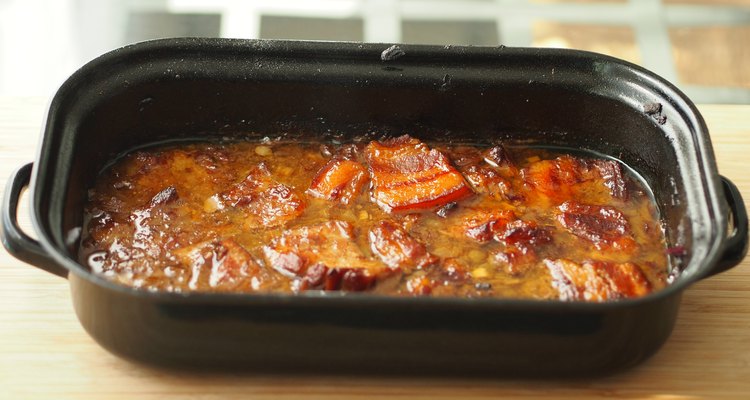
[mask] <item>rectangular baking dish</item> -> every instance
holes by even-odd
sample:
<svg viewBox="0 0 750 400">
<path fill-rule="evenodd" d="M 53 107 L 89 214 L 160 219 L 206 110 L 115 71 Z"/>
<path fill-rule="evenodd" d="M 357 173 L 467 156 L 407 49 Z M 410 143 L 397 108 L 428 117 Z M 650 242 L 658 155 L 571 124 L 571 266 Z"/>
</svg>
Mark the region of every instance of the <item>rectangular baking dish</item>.
<svg viewBox="0 0 750 400">
<path fill-rule="evenodd" d="M 243 368 L 261 371 L 280 371 L 484 375 L 497 377 L 607 374 L 642 362 L 666 341 L 674 325 L 682 292 L 694 282 L 739 264 L 747 249 L 747 214 L 735 185 L 718 175 L 707 129 L 695 106 L 675 87 L 646 70 L 614 58 L 580 51 L 520 48 L 401 46 L 402 52 L 381 53 L 390 45 L 373 44 L 184 38 L 145 42 L 112 51 L 85 65 L 62 85 L 49 107 L 37 160 L 17 170 L 8 185 L 3 206 L 3 244 L 15 257 L 69 280 L 75 311 L 87 332 L 106 349 L 130 359 L 162 365 Z M 640 299 L 603 303 L 489 299 L 380 297 L 372 295 L 267 295 L 154 293 L 117 285 L 98 277 L 75 261 L 86 193 L 103 166 L 128 149 L 164 140 L 287 131 L 292 135 L 298 127 L 324 135 L 354 135 L 368 128 L 402 133 L 417 129 L 427 139 L 514 140 L 595 151 L 621 160 L 642 176 L 655 195 L 670 246 L 676 248 L 669 287 Z M 38 242 L 21 232 L 16 223 L 18 197 L 25 186 L 31 186 L 31 211 Z"/>
</svg>

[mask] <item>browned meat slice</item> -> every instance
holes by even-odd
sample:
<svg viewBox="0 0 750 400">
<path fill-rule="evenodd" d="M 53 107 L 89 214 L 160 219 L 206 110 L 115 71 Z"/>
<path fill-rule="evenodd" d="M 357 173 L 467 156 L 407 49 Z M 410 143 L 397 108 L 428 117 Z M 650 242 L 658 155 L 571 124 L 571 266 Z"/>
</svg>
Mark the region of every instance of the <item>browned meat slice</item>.
<svg viewBox="0 0 750 400">
<path fill-rule="evenodd" d="M 496 168 L 501 168 L 500 171 L 503 171 L 502 167 L 511 169 L 505 172 L 517 172 L 517 169 L 508 151 L 503 146 L 498 144 L 492 147 L 484 149 L 472 146 L 458 146 L 454 147 L 450 150 L 450 154 L 456 166 L 461 167 L 472 165 L 486 164 Z"/>
<path fill-rule="evenodd" d="M 448 203 L 463 199 L 473 193 L 461 174 L 450 164 L 448 158 L 441 152 L 430 148 L 418 140 L 406 135 L 381 142 L 373 141 L 365 148 L 365 157 L 368 163 L 373 184 L 373 199 L 385 212 L 405 212 L 436 209 Z"/>
<path fill-rule="evenodd" d="M 552 239 L 547 229 L 539 226 L 535 221 L 525 221 L 518 219 L 513 211 L 477 208 L 465 208 L 463 211 L 464 215 L 459 228 L 466 236 L 481 242 L 485 242 L 493 239 L 499 242 L 509 245 L 528 246 L 547 243 Z"/>
<path fill-rule="evenodd" d="M 500 242 L 521 247 L 526 247 L 550 242 L 552 239 L 547 228 L 541 227 L 534 221 L 515 220 L 505 225 L 502 230 L 496 233 L 495 239 Z"/>
<path fill-rule="evenodd" d="M 456 156 L 458 157 L 457 164 L 459 169 L 476 193 L 485 193 L 494 198 L 499 199 L 515 199 L 519 196 L 512 188 L 511 182 L 518 174 L 518 170 L 507 151 L 504 147 L 498 145 L 479 153 L 475 148 L 471 148 L 467 151 L 458 151 Z"/>
<path fill-rule="evenodd" d="M 166 204 L 175 201 L 179 198 L 177 191 L 174 186 L 168 186 L 153 196 L 150 202 L 151 208 L 162 204 Z"/>
<path fill-rule="evenodd" d="M 517 219 L 510 222 L 498 229 L 494 236 L 495 240 L 506 245 L 504 249 L 495 254 L 495 260 L 506 265 L 507 272 L 513 274 L 519 274 L 524 272 L 537 262 L 537 250 L 539 246 L 544 245 L 552 241 L 549 227 L 541 227 L 534 221 L 525 221 Z"/>
<path fill-rule="evenodd" d="M 328 144 L 324 144 L 320 145 L 320 154 L 325 157 L 332 157 L 335 159 L 344 159 L 348 160 L 357 161 L 361 159 L 361 155 L 363 147 L 361 144 L 348 143 L 350 144 L 344 144 L 338 147 Z"/>
<path fill-rule="evenodd" d="M 369 240 L 372 251 L 387 265 L 393 269 L 397 269 L 410 270 L 415 268 L 420 269 L 437 262 L 438 258 L 427 252 L 426 247 L 421 243 L 410 236 L 407 232 L 392 221 L 384 220 L 369 231 Z"/>
<path fill-rule="evenodd" d="M 503 244 L 502 248 L 493 252 L 495 262 L 504 266 L 509 273 L 516 274 L 522 273 L 537 262 L 537 249 L 542 246 L 552 241 L 551 228 L 544 226 L 540 226 L 534 221 L 527 221 L 519 219 L 513 211 L 487 208 L 475 208 L 465 207 L 460 212 L 453 225 L 449 230 L 453 235 L 459 235 L 468 237 L 483 243 L 493 240 Z"/>
<path fill-rule="evenodd" d="M 471 275 L 466 264 L 455 258 L 449 257 L 438 262 L 425 266 L 423 269 L 404 275 L 409 278 L 403 281 L 402 292 L 417 296 L 421 296 L 444 293 L 446 288 L 453 286 L 459 286 L 471 283 L 472 279 Z"/>
<path fill-rule="evenodd" d="M 250 172 L 244 180 L 234 185 L 228 190 L 213 196 L 206 202 L 206 211 L 213 211 L 231 207 L 244 210 L 246 215 L 245 226 L 249 228 L 271 227 L 280 226 L 294 219 L 303 213 L 306 205 L 303 198 L 287 186 L 274 180 L 265 165 L 261 163 Z"/>
<path fill-rule="evenodd" d="M 331 221 L 324 223 L 291 229 L 284 232 L 263 249 L 267 264 L 285 276 L 302 279 L 301 289 L 316 288 L 323 288 L 327 290 L 342 290 L 357 291 L 369 288 L 379 276 L 385 274 L 387 269 L 384 265 L 366 257 L 354 241 L 353 227 L 350 223 L 342 221 Z"/>
<path fill-rule="evenodd" d="M 604 202 L 609 202 L 611 198 L 622 200 L 627 200 L 629 195 L 627 182 L 621 164 L 612 160 L 585 160 L 565 155 L 552 160 L 543 160 L 532 163 L 522 171 L 525 183 L 538 192 L 532 195 L 545 197 L 553 203 L 559 204 L 570 199 L 597 198 Z"/>
<path fill-rule="evenodd" d="M 183 264 L 191 269 L 189 288 L 197 289 L 201 281 L 206 281 L 210 287 L 217 289 L 254 291 L 260 289 L 272 279 L 269 273 L 256 263 L 248 252 L 240 245 L 231 239 L 207 241 L 175 250 L 171 253 Z"/>
<path fill-rule="evenodd" d="M 562 226 L 575 235 L 591 242 L 599 249 L 611 248 L 619 250 L 632 250 L 637 246 L 631 235 L 630 226 L 624 214 L 610 206 L 583 205 L 573 202 L 566 202 L 559 207 L 560 213 L 557 218 Z"/>
<path fill-rule="evenodd" d="M 514 164 L 509 152 L 501 145 L 496 145 L 483 152 L 484 159 L 487 163 L 495 167 L 514 167 Z"/>
<path fill-rule="evenodd" d="M 486 242 L 492 240 L 498 232 L 501 232 L 507 224 L 516 219 L 515 214 L 511 211 L 507 210 L 475 209 L 465 208 L 463 213 L 464 215 L 459 228 L 466 236 L 481 242 Z"/>
<path fill-rule="evenodd" d="M 557 260 L 543 260 L 552 277 L 552 284 L 558 291 L 560 300 L 576 300 L 601 301 L 640 296 L 650 293 L 651 286 L 639 267 L 631 263 L 618 263 L 595 261 L 588 261 L 580 264 L 564 259 Z"/>
<path fill-rule="evenodd" d="M 581 171 L 585 168 L 585 164 L 579 159 L 571 156 L 562 156 L 552 160 L 543 160 L 535 162 L 530 165 L 522 171 L 525 182 L 533 188 L 536 193 L 544 195 L 554 202 L 558 204 L 572 197 L 575 191 L 575 185 L 584 181 Z"/>
<path fill-rule="evenodd" d="M 367 181 L 367 172 L 364 166 L 357 162 L 345 159 L 332 159 L 319 171 L 313 180 L 307 192 L 312 196 L 332 201 L 337 201 L 342 204 L 347 205 L 361 192 L 362 188 Z"/>
<path fill-rule="evenodd" d="M 598 172 L 605 186 L 610 190 L 612 197 L 622 200 L 627 200 L 629 195 L 627 183 L 625 179 L 621 164 L 612 160 L 593 160 L 591 163 Z"/>
<path fill-rule="evenodd" d="M 180 197 L 188 202 L 209 196 L 208 192 L 217 177 L 215 173 L 198 163 L 196 156 L 190 152 L 176 150 L 150 154 L 146 153 L 136 156 L 132 168 L 138 168 L 137 172 L 118 184 L 130 188 L 127 193 L 136 194 L 143 191 L 153 194 L 152 190 L 161 190 L 168 185 L 173 187 Z M 169 191 L 162 193 L 162 200 L 169 199 L 171 195 Z"/>
<path fill-rule="evenodd" d="M 512 210 L 500 210 L 488 208 L 471 208 L 467 207 L 462 209 L 458 225 L 454 225 L 453 231 L 457 230 L 460 234 L 484 243 L 493 240 L 503 244 L 503 248 L 493 254 L 496 263 L 504 265 L 509 273 L 517 274 L 523 272 L 537 261 L 537 248 L 552 241 L 551 228 L 544 226 L 540 226 L 534 221 L 520 220 Z"/>
<path fill-rule="evenodd" d="M 461 171 L 466 179 L 471 185 L 474 191 L 478 193 L 485 193 L 494 198 L 500 199 L 514 197 L 511 193 L 512 190 L 510 181 L 502 176 L 498 171 L 491 167 L 483 165 L 471 165 L 462 169 Z"/>
</svg>

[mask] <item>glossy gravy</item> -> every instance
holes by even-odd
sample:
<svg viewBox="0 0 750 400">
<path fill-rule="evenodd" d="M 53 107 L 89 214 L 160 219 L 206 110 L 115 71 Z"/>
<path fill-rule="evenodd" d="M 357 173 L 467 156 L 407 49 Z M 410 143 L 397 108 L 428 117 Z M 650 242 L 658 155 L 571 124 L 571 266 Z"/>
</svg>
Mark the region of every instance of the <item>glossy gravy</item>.
<svg viewBox="0 0 750 400">
<path fill-rule="evenodd" d="M 668 267 L 664 235 L 653 204 L 644 186 L 616 161 L 582 157 L 533 148 L 425 143 L 406 135 L 397 138 L 341 144 L 278 141 L 174 144 L 131 152 L 103 172 L 90 192 L 86 209 L 87 222 L 79 260 L 103 277 L 123 284 L 154 291 L 270 292 L 343 291 L 398 295 L 525 298 L 600 301 L 641 296 L 665 286 Z"/>
</svg>

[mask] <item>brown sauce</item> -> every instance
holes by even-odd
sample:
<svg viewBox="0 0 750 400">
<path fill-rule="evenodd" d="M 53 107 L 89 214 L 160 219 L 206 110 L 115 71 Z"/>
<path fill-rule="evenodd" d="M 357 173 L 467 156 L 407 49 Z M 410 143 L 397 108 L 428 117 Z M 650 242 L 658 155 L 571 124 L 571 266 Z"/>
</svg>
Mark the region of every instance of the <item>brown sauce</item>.
<svg viewBox="0 0 750 400">
<path fill-rule="evenodd" d="M 653 204 L 644 186 L 616 161 L 562 154 L 536 148 L 431 144 L 404 135 L 395 139 L 339 145 L 282 141 L 172 144 L 129 153 L 103 172 L 90 192 L 86 209 L 87 221 L 79 260 L 106 279 L 150 291 L 271 292 L 342 291 L 400 295 L 523 298 L 600 301 L 645 295 L 664 286 L 668 268 L 664 235 Z"/>
</svg>

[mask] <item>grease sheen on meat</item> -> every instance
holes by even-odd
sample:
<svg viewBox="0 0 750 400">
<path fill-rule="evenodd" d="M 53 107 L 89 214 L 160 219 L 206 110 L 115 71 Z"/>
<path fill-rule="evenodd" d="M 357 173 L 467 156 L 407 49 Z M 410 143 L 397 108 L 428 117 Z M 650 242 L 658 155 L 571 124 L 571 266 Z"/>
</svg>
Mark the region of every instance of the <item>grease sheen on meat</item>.
<svg viewBox="0 0 750 400">
<path fill-rule="evenodd" d="M 173 144 L 130 152 L 102 173 L 89 194 L 80 258 L 93 272 L 116 282 L 148 290 L 176 292 L 208 291 L 305 293 L 310 291 L 365 292 L 387 295 L 527 298 L 572 301 L 606 301 L 641 296 L 664 287 L 668 270 L 665 240 L 654 206 L 645 189 L 617 161 L 577 156 L 518 146 L 427 143 L 406 135 L 382 140 L 357 140 L 343 144 L 275 140 L 259 143 L 248 141 Z"/>
</svg>

